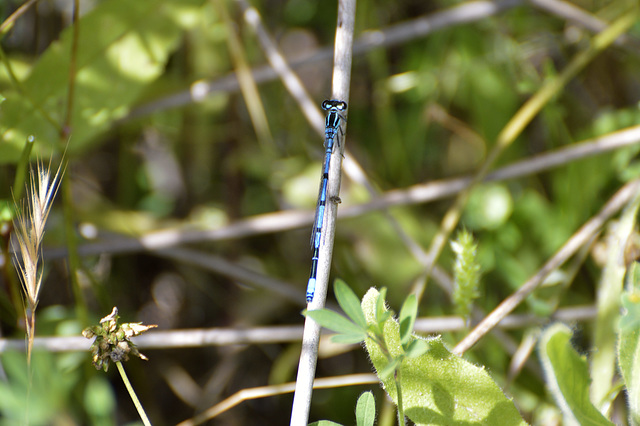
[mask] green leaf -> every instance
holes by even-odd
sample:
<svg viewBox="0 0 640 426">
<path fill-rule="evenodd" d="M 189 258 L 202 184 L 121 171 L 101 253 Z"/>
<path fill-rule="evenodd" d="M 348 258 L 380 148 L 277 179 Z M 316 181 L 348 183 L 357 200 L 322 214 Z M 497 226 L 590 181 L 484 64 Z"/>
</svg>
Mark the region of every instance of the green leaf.
<svg viewBox="0 0 640 426">
<path fill-rule="evenodd" d="M 405 351 L 408 358 L 413 358 L 418 357 L 426 353 L 429 349 L 429 345 L 426 341 L 419 339 L 411 341 Z"/>
<path fill-rule="evenodd" d="M 401 346 L 406 347 L 411 337 L 417 313 L 417 300 L 415 295 L 411 294 L 404 302 L 399 315 Z"/>
<path fill-rule="evenodd" d="M 331 337 L 331 341 L 335 343 L 346 344 L 351 344 L 360 343 L 364 341 L 367 336 L 367 333 L 356 333 L 344 334 L 340 333 L 342 334 L 337 334 Z"/>
<path fill-rule="evenodd" d="M 589 388 L 590 380 L 587 363 L 585 357 L 579 355 L 570 344 L 572 334 L 570 329 L 562 324 L 554 324 L 544 331 L 539 344 L 540 354 L 548 385 L 564 415 L 567 424 L 594 425 L 613 425 L 596 408 L 591 402 L 589 396 Z"/>
<path fill-rule="evenodd" d="M 382 369 L 378 370 L 378 375 L 382 381 L 385 381 L 390 379 L 393 374 L 394 376 L 394 374 L 400 363 L 401 359 L 397 358 L 392 360 L 382 367 Z"/>
<path fill-rule="evenodd" d="M 620 320 L 620 328 L 618 350 L 618 355 L 619 369 L 625 382 L 631 422 L 636 425 L 640 424 L 640 297 L 636 294 L 632 294 L 625 292 L 622 296 L 622 304 L 625 310 L 624 314 Z"/>
<path fill-rule="evenodd" d="M 637 260 L 632 262 L 627 268 L 625 275 L 625 289 L 630 292 L 640 292 L 640 264 Z M 627 245 L 638 246 L 640 243 L 638 240 L 640 236 L 634 233 L 633 233 L 628 240 Z"/>
<path fill-rule="evenodd" d="M 401 379 L 400 387 L 403 393 L 404 412 L 415 424 L 435 424 L 439 425 L 460 424 L 512 425 L 525 425 L 512 401 L 507 398 L 485 370 L 472 364 L 453 354 L 445 347 L 440 337 L 423 339 L 412 335 L 412 339 L 424 341 L 428 346 L 428 350 L 420 356 L 413 358 L 403 357 L 403 349 L 400 343 L 399 324 L 389 317 L 384 326 L 385 342 L 390 355 L 395 359 L 403 359 L 399 366 Z M 366 339 L 365 344 L 371 360 L 377 371 L 383 370 L 389 362 L 380 347 L 371 339 Z M 370 289 L 364 297 L 362 307 L 369 324 L 376 320 L 379 293 L 374 289 Z M 392 376 L 381 379 L 386 392 L 397 404 L 396 385 Z"/>
<path fill-rule="evenodd" d="M 375 399 L 372 392 L 368 391 L 363 393 L 358 399 L 356 407 L 356 426 L 373 426 L 375 421 L 376 414 L 375 407 Z"/>
<path fill-rule="evenodd" d="M 334 285 L 334 293 L 339 304 L 342 309 L 353 322 L 365 329 L 367 325 L 362 309 L 360 305 L 360 300 L 347 284 L 343 280 L 337 279 Z"/>
<path fill-rule="evenodd" d="M 321 421 L 314 422 L 309 424 L 309 426 L 343 426 L 339 423 L 333 422 L 334 421 L 324 420 L 319 420 Z"/>
<path fill-rule="evenodd" d="M 593 346 L 598 349 L 590 356 L 590 377 L 592 381 L 590 392 L 590 398 L 599 410 L 608 405 L 610 396 L 615 392 L 612 385 L 617 371 L 618 354 L 616 349 L 617 339 L 616 328 L 620 323 L 620 304 L 625 282 L 626 267 L 621 260 L 625 258 L 625 244 L 612 243 L 607 245 L 606 259 L 597 293 L 597 315 L 594 324 L 595 328 Z M 629 241 L 637 222 L 637 214 L 640 207 L 640 194 L 636 194 L 634 198 L 627 204 L 615 226 L 608 228 L 607 241 Z"/>
<path fill-rule="evenodd" d="M 125 116 L 146 87 L 162 74 L 170 54 L 177 47 L 184 29 L 193 22 L 204 0 L 105 0 L 79 20 L 80 36 L 76 58 L 76 73 L 69 150 L 73 151 L 85 146 L 98 135 L 105 132 L 117 120 Z M 1 106 L 3 119 L 0 128 L 0 163 L 17 161 L 25 141 L 29 135 L 35 136 L 39 155 L 47 151 L 60 139 L 60 130 L 65 118 L 68 92 L 70 55 L 74 27 L 68 27 L 62 33 L 59 41 L 51 44 L 22 83 L 24 94 L 16 90 L 3 92 L 7 99 Z"/>
<path fill-rule="evenodd" d="M 387 288 L 382 288 L 380 292 L 380 296 L 376 302 L 376 313 L 375 317 L 376 319 L 376 323 L 381 325 L 385 323 L 387 319 L 391 316 L 391 313 L 387 310 L 385 304 Z"/>
<path fill-rule="evenodd" d="M 335 312 L 325 309 L 319 310 L 304 310 L 303 315 L 308 316 L 322 326 L 326 328 L 342 334 L 354 334 L 363 333 L 366 337 L 366 329 L 364 329 L 349 320 L 345 317 Z"/>
<path fill-rule="evenodd" d="M 627 329 L 631 331 L 636 330 L 640 328 L 640 294 L 634 293 L 624 292 L 621 297 L 622 305 L 624 309 L 624 315 L 620 319 L 619 324 L 621 331 Z"/>
</svg>

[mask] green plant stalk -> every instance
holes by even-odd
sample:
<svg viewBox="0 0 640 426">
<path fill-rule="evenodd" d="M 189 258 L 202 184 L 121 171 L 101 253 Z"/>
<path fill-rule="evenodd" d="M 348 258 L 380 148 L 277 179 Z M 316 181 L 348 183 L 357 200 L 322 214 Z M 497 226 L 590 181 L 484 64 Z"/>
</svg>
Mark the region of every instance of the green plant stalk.
<svg viewBox="0 0 640 426">
<path fill-rule="evenodd" d="M 452 296 L 455 306 L 455 312 L 465 319 L 465 323 L 467 327 L 470 319 L 470 314 L 474 299 L 479 298 L 479 293 L 478 288 L 480 280 L 480 266 L 476 260 L 477 247 L 470 232 L 463 230 L 458 233 L 456 240 L 451 242 L 451 248 L 455 255 L 455 259 L 453 267 L 454 275 L 454 291 Z"/>
<path fill-rule="evenodd" d="M 397 404 L 398 426 L 405 426 L 405 417 L 404 415 L 403 404 L 401 386 L 401 370 L 398 365 L 394 374 L 395 378 L 397 400 Z"/>
<path fill-rule="evenodd" d="M 34 145 L 35 139 L 33 136 L 29 136 L 26 141 L 20 158 L 17 164 L 16 172 L 13 185 L 13 194 L 14 200 L 18 200 L 22 198 L 23 193 L 25 186 L 28 164 L 29 166 L 29 159 Z"/>
<path fill-rule="evenodd" d="M 23 4 L 10 15 L 0 26 L 0 39 L 4 38 L 6 34 L 13 26 L 13 25 L 18 18 L 28 11 L 28 10 L 37 0 L 30 0 Z"/>
<path fill-rule="evenodd" d="M 620 261 L 624 256 L 625 245 L 634 228 L 640 203 L 640 195 L 636 195 L 623 212 L 614 230 L 607 238 L 609 248 L 597 294 L 597 315 L 594 334 L 594 345 L 597 349 L 592 356 L 590 372 L 592 383 L 590 388 L 591 400 L 600 411 L 606 411 L 609 399 L 608 395 L 612 388 L 613 377 L 616 372 L 616 341 L 618 329 L 617 323 L 620 316 L 620 306 L 626 268 Z"/>
<path fill-rule="evenodd" d="M 525 424 L 512 401 L 508 399 L 489 375 L 485 369 L 476 366 L 451 353 L 445 346 L 440 337 L 425 339 L 412 335 L 407 345 L 401 345 L 401 328 L 399 322 L 389 315 L 383 317 L 384 324 L 380 324 L 380 306 L 381 294 L 371 288 L 364 297 L 362 303 L 363 311 L 370 327 L 384 334 L 385 346 L 380 346 L 371 335 L 365 341 L 365 347 L 387 394 L 397 405 L 400 425 L 404 425 L 403 414 L 416 424 L 451 424 L 476 423 L 478 419 L 483 419 L 483 424 L 516 425 L 520 426 Z M 412 342 L 424 341 L 428 347 L 427 351 L 415 356 L 407 356 L 406 347 L 410 349 Z"/>
<path fill-rule="evenodd" d="M 521 107 L 498 135 L 496 144 L 468 187 L 458 195 L 454 204 L 446 213 L 441 223 L 439 231 L 433 239 L 428 253 L 429 265 L 426 270 L 426 278 L 414 291 L 418 299 L 421 300 L 429 277 L 435 264 L 451 233 L 456 227 L 473 188 L 478 184 L 483 181 L 493 165 L 505 149 L 510 146 L 547 103 L 565 87 L 571 79 L 577 75 L 584 67 L 632 26 L 638 18 L 638 7 L 634 7 L 630 12 L 625 14 L 600 33 L 594 37 L 589 48 L 577 54 L 565 69 L 556 77 L 549 79 L 538 92 Z"/>
<path fill-rule="evenodd" d="M 68 257 L 71 285 L 76 303 L 75 305 L 78 317 L 81 323 L 85 324 L 88 322 L 87 315 L 87 308 L 77 277 L 77 273 L 80 269 L 80 262 L 77 247 L 76 233 L 74 224 L 73 205 L 71 191 L 71 186 L 70 179 L 63 179 L 61 183 L 62 187 L 62 194 L 64 213 L 64 222 L 66 242 Z"/>
<path fill-rule="evenodd" d="M 125 385 L 140 416 L 142 421 L 145 426 L 151 426 L 151 424 L 129 380 L 122 364 L 119 360 L 116 365 Z"/>
<path fill-rule="evenodd" d="M 265 111 L 256 82 L 253 78 L 250 68 L 246 59 L 245 50 L 237 33 L 234 24 L 229 16 L 225 2 L 222 0 L 216 0 L 211 2 L 217 9 L 221 16 L 226 28 L 226 39 L 230 56 L 233 62 L 238 80 L 241 92 L 245 101 L 255 132 L 262 147 L 271 149 L 273 146 L 273 141 Z"/>
<path fill-rule="evenodd" d="M 79 9 L 80 7 L 79 0 L 73 0 L 72 24 L 73 30 L 72 35 L 71 50 L 69 68 L 69 79 L 65 117 L 60 133 L 63 145 L 66 144 L 68 138 L 71 131 L 72 119 L 74 104 L 77 70 L 77 63 L 79 36 Z"/>
</svg>

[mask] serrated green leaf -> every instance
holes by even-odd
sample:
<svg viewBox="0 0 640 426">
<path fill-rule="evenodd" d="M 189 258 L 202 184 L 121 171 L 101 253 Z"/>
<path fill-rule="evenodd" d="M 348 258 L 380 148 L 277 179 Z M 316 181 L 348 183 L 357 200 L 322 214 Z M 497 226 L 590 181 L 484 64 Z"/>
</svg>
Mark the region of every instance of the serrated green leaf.
<svg viewBox="0 0 640 426">
<path fill-rule="evenodd" d="M 177 46 L 187 22 L 184 15 L 196 13 L 204 0 L 105 0 L 79 20 L 80 34 L 75 63 L 76 73 L 69 150 L 77 150 L 105 131 L 117 120 L 125 116 L 144 88 L 162 74 L 170 54 Z M 15 90 L 2 92 L 6 99 L 1 105 L 3 120 L 0 129 L 0 163 L 17 161 L 27 136 L 36 136 L 38 153 L 42 156 L 59 140 L 60 130 L 65 117 L 68 92 L 70 55 L 74 27 L 68 27 L 62 33 L 59 41 L 52 43 L 34 66 L 21 85 L 26 95 Z"/>
<path fill-rule="evenodd" d="M 572 333 L 568 327 L 562 324 L 554 324 L 543 332 L 539 345 L 541 358 L 546 377 L 546 381 L 559 406 L 562 410 L 567 424 L 594 425 L 614 425 L 602 415 L 591 402 L 589 396 L 589 386 L 590 380 L 587 363 L 585 357 L 579 355 L 570 344 Z"/>
<path fill-rule="evenodd" d="M 363 329 L 367 327 L 366 321 L 360 304 L 360 300 L 347 284 L 343 280 L 337 279 L 334 285 L 334 293 L 339 304 L 342 309 L 352 321 L 362 327 Z"/>
<path fill-rule="evenodd" d="M 415 294 L 410 294 L 403 304 L 399 314 L 400 334 L 401 344 L 405 349 L 411 337 L 417 313 L 417 300 Z"/>
<path fill-rule="evenodd" d="M 630 411 L 629 415 L 631 423 L 636 425 L 640 424 L 640 299 L 637 294 L 632 294 L 625 292 L 622 296 L 622 304 L 625 309 L 625 313 L 620 320 L 620 328 L 618 350 L 618 356 L 619 368 L 626 386 L 627 399 Z"/>
<path fill-rule="evenodd" d="M 358 399 L 356 407 L 356 426 L 373 426 L 375 421 L 376 416 L 375 405 L 375 399 L 372 392 L 368 391 L 363 393 Z"/>
<path fill-rule="evenodd" d="M 303 311 L 303 314 L 311 318 L 323 327 L 342 334 L 355 334 L 364 333 L 366 336 L 366 329 L 362 329 L 362 328 L 345 317 L 335 312 L 325 309 L 319 310 L 307 310 Z"/>
<path fill-rule="evenodd" d="M 453 424 L 514 425 L 526 425 L 511 400 L 507 398 L 485 370 L 472 364 L 453 354 L 445 347 L 440 337 L 424 340 L 430 348 L 423 355 L 413 358 L 404 357 L 400 367 L 404 409 L 405 415 L 418 425 L 429 424 L 446 425 Z M 384 333 L 386 344 L 391 356 L 397 359 L 403 356 L 403 350 L 400 343 L 399 324 L 390 318 L 384 323 Z M 362 308 L 368 323 L 374 322 L 377 309 L 378 292 L 371 288 L 364 297 Z M 366 339 L 365 344 L 371 360 L 377 371 L 384 368 L 389 362 L 379 347 L 370 339 Z M 396 386 L 392 376 L 382 380 L 385 389 L 391 398 L 397 403 Z M 420 339 L 414 335 L 412 339 Z"/>
</svg>

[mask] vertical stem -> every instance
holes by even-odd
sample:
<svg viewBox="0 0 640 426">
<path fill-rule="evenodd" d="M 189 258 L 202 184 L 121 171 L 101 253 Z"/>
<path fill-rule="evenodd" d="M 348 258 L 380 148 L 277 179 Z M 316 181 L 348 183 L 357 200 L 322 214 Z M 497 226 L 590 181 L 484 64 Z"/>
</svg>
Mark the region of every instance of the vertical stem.
<svg viewBox="0 0 640 426">
<path fill-rule="evenodd" d="M 401 385 L 401 374 L 400 365 L 398 365 L 394 375 L 396 387 L 397 398 L 397 402 L 398 426 L 405 426 L 405 419 L 403 407 L 403 403 Z"/>
<path fill-rule="evenodd" d="M 315 296 L 312 302 L 308 305 L 308 309 L 320 309 L 324 307 L 326 298 L 335 232 L 341 176 L 341 167 L 345 143 L 346 123 L 342 127 L 339 149 L 335 149 L 332 155 L 328 181 L 326 213 L 322 243 L 320 248 Z M 307 425 L 308 420 L 317 360 L 317 356 L 320 334 L 320 326 L 307 316 L 304 328 L 301 354 L 296 382 L 290 425 L 295 426 Z M 332 98 L 341 100 L 348 103 L 352 56 L 353 35 L 355 19 L 356 0 L 339 0 L 337 24 L 335 43 Z"/>
<path fill-rule="evenodd" d="M 151 426 L 149 419 L 136 394 L 130 382 L 122 364 L 119 360 L 116 365 L 123 381 L 138 412 L 144 425 L 147 426 Z"/>
<path fill-rule="evenodd" d="M 65 237 L 66 235 L 69 264 L 69 274 L 72 287 L 76 302 L 76 309 L 81 322 L 86 322 L 86 307 L 77 278 L 77 273 L 80 269 L 80 262 L 77 250 L 77 244 L 75 228 L 74 211 L 71 192 L 71 181 L 67 179 L 62 181 L 64 210 Z M 60 130 L 60 137 L 63 145 L 67 145 L 69 136 L 73 125 L 73 116 L 76 78 L 77 74 L 77 61 L 79 45 L 79 9 L 80 5 L 79 0 L 73 0 L 73 7 L 72 22 L 73 28 L 69 69 L 67 99 L 65 117 Z"/>
<path fill-rule="evenodd" d="M 72 42 L 71 47 L 69 69 L 69 82 L 68 86 L 66 110 L 65 116 L 61 131 L 61 139 L 64 144 L 71 131 L 74 101 L 75 84 L 76 74 L 76 67 L 78 51 L 79 29 L 79 0 L 74 0 L 73 5 L 72 26 L 73 24 Z"/>
<path fill-rule="evenodd" d="M 625 208 L 619 220 L 607 236 L 606 241 L 608 250 L 606 263 L 603 269 L 597 292 L 597 316 L 594 326 L 594 347 L 599 348 L 590 357 L 591 363 L 590 368 L 592 383 L 590 388 L 591 400 L 602 413 L 606 412 L 609 404 L 608 397 L 612 389 L 612 385 L 616 371 L 617 342 L 618 334 L 612 330 L 617 330 L 621 306 L 621 296 L 624 286 L 624 279 L 626 271 L 626 265 L 622 261 L 626 245 L 634 230 L 640 205 L 640 194 L 636 194 Z"/>
</svg>

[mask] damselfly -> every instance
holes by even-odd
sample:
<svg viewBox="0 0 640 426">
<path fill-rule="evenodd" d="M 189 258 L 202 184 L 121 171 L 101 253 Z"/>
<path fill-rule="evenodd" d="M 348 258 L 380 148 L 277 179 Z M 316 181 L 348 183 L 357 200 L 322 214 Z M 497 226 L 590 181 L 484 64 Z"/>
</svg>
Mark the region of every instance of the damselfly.
<svg viewBox="0 0 640 426">
<path fill-rule="evenodd" d="M 306 297 L 307 303 L 312 302 L 315 292 L 319 252 L 322 235 L 327 195 L 327 187 L 331 157 L 338 134 L 341 130 L 341 125 L 344 117 L 340 114 L 348 108 L 346 102 L 338 100 L 325 100 L 322 104 L 323 110 L 328 111 L 325 121 L 325 157 L 323 167 L 318 199 L 310 242 L 313 252 L 311 270 L 307 288 Z"/>
</svg>

